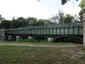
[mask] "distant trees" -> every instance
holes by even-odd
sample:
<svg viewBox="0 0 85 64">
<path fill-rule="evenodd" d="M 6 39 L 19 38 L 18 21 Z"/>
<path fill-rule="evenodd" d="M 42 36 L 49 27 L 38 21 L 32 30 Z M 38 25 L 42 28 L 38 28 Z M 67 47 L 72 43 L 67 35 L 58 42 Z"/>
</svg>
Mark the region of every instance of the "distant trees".
<svg viewBox="0 0 85 64">
<path fill-rule="evenodd" d="M 65 14 L 67 15 L 63 17 L 63 22 L 66 23 L 72 23 L 73 21 L 71 21 L 75 18 L 69 14 Z M 75 22 L 76 21 L 74 21 L 74 22 Z"/>
<path fill-rule="evenodd" d="M 51 21 L 47 19 L 39 19 L 32 17 L 25 18 L 21 17 L 19 17 L 15 19 L 15 18 L 14 16 L 12 20 L 5 20 L 7 19 L 2 20 L 3 19 L 1 15 L 0 17 L 1 19 L 0 18 L 1 23 L 0 24 L 0 28 L 5 28 L 3 29 L 12 28 L 23 27 L 33 25 L 37 26 L 35 25 L 42 25 L 51 23 Z"/>
<path fill-rule="evenodd" d="M 51 18 L 51 21 L 54 22 L 56 21 L 58 23 L 72 23 L 80 21 L 79 20 L 78 16 L 76 14 L 74 18 L 72 15 L 68 14 L 64 14 L 63 11 L 59 11 L 59 13 Z"/>
<path fill-rule="evenodd" d="M 52 22 L 63 23 L 63 19 L 64 15 L 63 11 L 59 11 L 58 14 L 57 14 L 51 18 L 51 20 Z"/>
<path fill-rule="evenodd" d="M 47 19 L 40 19 L 37 21 L 37 25 L 41 25 L 53 23 L 49 20 Z"/>
<path fill-rule="evenodd" d="M 81 11 L 79 13 L 80 19 L 82 22 L 82 14 L 85 13 L 85 0 L 81 0 L 80 4 L 79 5 L 80 9 L 81 7 Z M 64 5 L 66 3 L 68 3 L 66 2 L 70 0 L 61 0 L 61 4 Z M 76 21 L 79 21 L 77 20 L 73 19 Z M 77 1 L 79 0 L 75 0 Z"/>
<path fill-rule="evenodd" d="M 60 23 L 71 23 L 78 22 L 77 18 L 76 20 L 75 17 L 78 18 L 77 16 L 73 17 L 73 16 L 69 14 L 65 14 L 61 11 L 60 10 L 58 14 L 54 16 L 49 19 L 39 19 L 32 17 L 25 18 L 23 17 L 19 17 L 17 18 L 13 17 L 12 20 L 7 20 L 5 19 L 1 16 L 0 15 L 1 20 L 0 18 L 1 23 L 0 24 L 0 28 L 6 28 L 4 29 L 11 28 L 16 28 L 20 27 L 33 26 L 41 25 L 48 24 L 53 24 L 57 23 L 55 24 Z"/>
<path fill-rule="evenodd" d="M 26 20 L 26 23 L 27 21 L 28 25 L 31 24 L 32 25 L 36 25 L 37 23 L 37 18 L 32 17 L 28 17 Z"/>
</svg>

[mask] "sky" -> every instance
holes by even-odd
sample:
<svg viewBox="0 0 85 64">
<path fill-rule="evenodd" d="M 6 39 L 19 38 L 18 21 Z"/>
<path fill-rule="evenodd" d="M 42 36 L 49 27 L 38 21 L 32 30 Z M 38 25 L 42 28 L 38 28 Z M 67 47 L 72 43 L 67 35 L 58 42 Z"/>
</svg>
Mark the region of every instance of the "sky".
<svg viewBox="0 0 85 64">
<path fill-rule="evenodd" d="M 77 16 L 80 10 L 80 8 L 78 6 L 81 0 L 79 0 L 77 3 L 76 0 L 72 0 L 67 2 L 65 5 L 61 5 L 61 0 L 40 0 L 40 2 L 37 0 L 0 0 L 0 14 L 3 16 L 1 17 L 5 17 L 7 19 L 12 19 L 15 15 L 16 19 L 18 17 L 25 17 L 23 18 L 31 17 L 35 17 L 39 19 L 46 19 L 50 18 L 54 15 L 58 14 L 59 9 L 60 10 L 63 10 L 64 13 L 67 14 L 75 15 L 76 14 Z"/>
</svg>

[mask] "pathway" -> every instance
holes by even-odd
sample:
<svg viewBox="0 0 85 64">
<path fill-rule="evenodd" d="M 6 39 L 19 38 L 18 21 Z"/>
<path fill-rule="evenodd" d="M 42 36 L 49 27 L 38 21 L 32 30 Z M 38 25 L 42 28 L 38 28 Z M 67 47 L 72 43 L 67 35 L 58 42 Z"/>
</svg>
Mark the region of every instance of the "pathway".
<svg viewBox="0 0 85 64">
<path fill-rule="evenodd" d="M 68 44 L 70 45 L 64 45 L 66 44 L 62 45 L 52 44 L 53 45 L 45 44 L 31 44 L 27 43 L 29 44 L 25 43 L 0 43 L 0 46 L 24 46 L 37 47 L 76 47 L 76 45 L 72 45 Z"/>
</svg>

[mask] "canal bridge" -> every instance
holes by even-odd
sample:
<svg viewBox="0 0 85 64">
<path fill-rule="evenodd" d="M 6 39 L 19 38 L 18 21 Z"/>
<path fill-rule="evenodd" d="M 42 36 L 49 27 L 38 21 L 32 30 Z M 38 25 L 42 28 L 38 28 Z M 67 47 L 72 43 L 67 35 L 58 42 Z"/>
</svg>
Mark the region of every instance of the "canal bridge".
<svg viewBox="0 0 85 64">
<path fill-rule="evenodd" d="M 82 23 L 65 23 L 61 24 L 49 24 L 34 26 L 23 27 L 11 29 L 6 29 L 4 30 L 5 38 L 4 40 L 15 41 L 20 38 L 24 39 L 25 38 L 29 38 L 27 39 L 32 38 L 34 38 L 39 40 L 43 40 L 48 39 L 46 40 L 51 39 L 52 39 L 57 42 L 60 41 L 69 41 L 73 42 L 71 41 L 77 42 L 81 42 L 82 44 L 83 39 L 82 41 L 83 37 L 83 27 Z"/>
</svg>

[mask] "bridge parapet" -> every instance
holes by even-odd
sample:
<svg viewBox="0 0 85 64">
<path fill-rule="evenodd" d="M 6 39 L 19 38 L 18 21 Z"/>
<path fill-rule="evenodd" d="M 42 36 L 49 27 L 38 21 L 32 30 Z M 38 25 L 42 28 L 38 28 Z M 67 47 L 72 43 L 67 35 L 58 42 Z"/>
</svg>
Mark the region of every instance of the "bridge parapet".
<svg viewBox="0 0 85 64">
<path fill-rule="evenodd" d="M 14 34 L 15 35 L 19 34 L 22 35 L 20 34 L 26 35 L 26 34 L 30 36 L 31 35 L 83 35 L 83 29 L 82 31 L 83 27 L 82 23 L 69 23 L 67 24 L 52 24 L 37 26 L 35 26 L 23 27 L 11 29 L 7 29 L 5 30 L 5 34 Z"/>
</svg>

